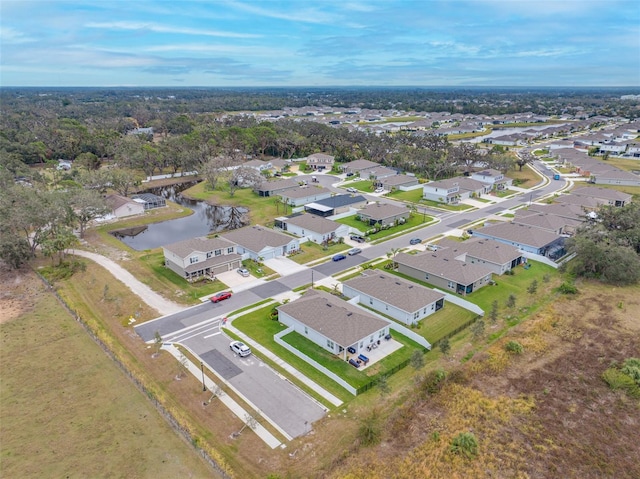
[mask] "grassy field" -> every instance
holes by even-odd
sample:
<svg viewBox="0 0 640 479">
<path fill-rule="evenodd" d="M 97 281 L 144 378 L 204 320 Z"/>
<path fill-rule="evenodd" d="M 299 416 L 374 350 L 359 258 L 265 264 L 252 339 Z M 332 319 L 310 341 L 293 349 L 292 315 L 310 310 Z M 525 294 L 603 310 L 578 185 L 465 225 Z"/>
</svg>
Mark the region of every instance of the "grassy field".
<svg viewBox="0 0 640 479">
<path fill-rule="evenodd" d="M 632 172 L 640 170 L 640 159 L 618 158 L 614 157 L 610 157 L 606 160 L 600 160 L 605 164 L 613 166 L 623 170 Z M 596 157 L 597 160 L 602 158 Z"/>
<path fill-rule="evenodd" d="M 11 274 L 11 279 L 3 275 L 0 352 L 2 371 L 0 440 L 2 452 L 0 476 L 7 477 L 217 477 L 193 449 L 174 432 L 142 393 L 123 374 L 43 285 L 33 273 Z M 28 307 L 22 308 L 26 303 L 19 300 L 29 297 Z"/>
<path fill-rule="evenodd" d="M 330 244 L 325 251 L 322 245 L 308 241 L 308 242 L 301 244 L 300 249 L 301 252 L 291 256 L 288 258 L 299 264 L 304 264 L 325 257 L 331 256 L 337 253 L 347 251 L 350 247 L 349 245 L 342 243 Z"/>
<path fill-rule="evenodd" d="M 380 230 L 367 236 L 369 241 L 374 241 L 378 240 L 407 231 L 422 225 L 426 225 L 430 223 L 434 220 L 433 217 L 420 214 L 412 214 L 404 224 L 400 224 L 387 229 Z M 352 227 L 357 229 L 363 233 L 370 228 L 365 223 L 356 219 L 356 215 L 353 215 L 335 220 L 335 221 Z"/>
</svg>

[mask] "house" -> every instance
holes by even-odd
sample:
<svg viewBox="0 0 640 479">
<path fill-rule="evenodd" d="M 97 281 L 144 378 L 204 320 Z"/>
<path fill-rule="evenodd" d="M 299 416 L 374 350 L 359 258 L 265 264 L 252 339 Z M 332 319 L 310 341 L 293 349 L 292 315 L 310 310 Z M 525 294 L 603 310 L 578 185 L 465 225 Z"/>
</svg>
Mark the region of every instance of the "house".
<svg viewBox="0 0 640 479">
<path fill-rule="evenodd" d="M 632 201 L 632 195 L 627 193 L 611 189 L 588 186 L 586 187 L 581 187 L 571 191 L 571 195 L 593 198 L 609 205 L 620 207 Z"/>
<path fill-rule="evenodd" d="M 599 145 L 599 154 L 608 154 L 614 156 L 620 156 L 624 154 L 627 148 L 626 144 L 607 143 Z"/>
<path fill-rule="evenodd" d="M 584 210 L 589 211 L 594 211 L 600 206 L 607 203 L 605 201 L 590 197 L 584 196 L 579 196 L 571 194 L 562 194 L 562 195 L 555 197 L 554 200 L 557 204 L 568 204 L 580 207 Z"/>
<path fill-rule="evenodd" d="M 366 205 L 361 209 L 357 213 L 361 220 L 371 226 L 377 225 L 381 226 L 388 225 L 394 225 L 399 221 L 403 221 L 409 218 L 410 211 L 407 207 L 394 205 L 385 203 L 371 203 Z"/>
<path fill-rule="evenodd" d="M 328 188 L 315 186 L 305 186 L 292 189 L 279 193 L 280 198 L 287 204 L 294 206 L 299 206 L 325 199 L 330 197 L 332 193 Z"/>
<path fill-rule="evenodd" d="M 254 225 L 230 231 L 219 236 L 236 244 L 236 251 L 245 259 L 250 258 L 256 260 L 263 260 L 272 259 L 281 256 L 285 256 L 290 253 L 299 249 L 299 239 L 259 225 Z"/>
<path fill-rule="evenodd" d="M 495 190 L 503 190 L 507 188 L 512 185 L 512 179 L 507 177 L 501 172 L 497 170 L 493 169 L 486 169 L 481 171 L 472 173 L 471 175 L 471 179 L 481 182 L 481 183 L 490 185 L 490 189 Z"/>
<path fill-rule="evenodd" d="M 272 163 L 270 162 L 254 159 L 255 160 L 250 160 L 243 163 L 240 166 L 254 169 L 260 172 L 272 169 L 273 167 Z"/>
<path fill-rule="evenodd" d="M 395 170 L 387 167 L 378 166 L 378 167 L 367 170 L 367 173 L 370 179 L 375 180 L 379 180 L 397 175 L 399 173 Z"/>
<path fill-rule="evenodd" d="M 620 185 L 631 186 L 640 186 L 640 176 L 633 173 L 615 168 L 612 168 L 601 172 L 592 172 L 590 176 L 590 182 L 596 184 Z"/>
<path fill-rule="evenodd" d="M 285 191 L 299 188 L 299 184 L 297 180 L 290 178 L 285 178 L 285 179 L 266 181 L 262 182 L 261 185 L 255 188 L 256 193 L 260 196 L 266 197 L 275 196 Z"/>
<path fill-rule="evenodd" d="M 564 237 L 550 231 L 532 226 L 508 222 L 510 223 L 499 223 L 487 226 L 473 231 L 473 236 L 475 237 L 491 239 L 506 244 L 514 246 L 523 251 L 549 257 L 555 260 L 564 254 Z"/>
<path fill-rule="evenodd" d="M 139 215 L 144 213 L 144 205 L 129 198 L 116 194 L 112 194 L 105 197 L 105 201 L 107 205 L 111 210 L 110 216 L 117 218 L 122 218 L 130 216 Z"/>
<path fill-rule="evenodd" d="M 165 260 L 165 266 L 187 280 L 192 281 L 204 276 L 213 277 L 218 274 L 240 268 L 242 259 L 236 250 L 236 244 L 220 237 L 214 238 L 199 237 L 178 242 L 162 247 Z"/>
<path fill-rule="evenodd" d="M 501 275 L 526 261 L 521 251 L 516 247 L 488 239 L 472 238 L 462 243 L 445 239 L 438 242 L 437 247 L 438 254 L 441 256 L 472 264 L 478 264 L 485 267 L 495 274 Z"/>
<path fill-rule="evenodd" d="M 275 218 L 275 227 L 283 230 L 312 242 L 320 244 L 327 242 L 336 240 L 347 237 L 349 233 L 349 226 L 329 220 L 324 217 L 306 213 L 294 215 L 290 217 Z"/>
<path fill-rule="evenodd" d="M 375 168 L 380 167 L 380 164 L 367 160 L 359 159 L 341 165 L 342 172 L 349 174 L 349 173 L 358 174 L 363 177 L 368 176 L 362 172 Z"/>
<path fill-rule="evenodd" d="M 375 270 L 364 271 L 360 277 L 353 278 L 343 283 L 343 294 L 349 298 L 356 298 L 359 303 L 389 316 L 406 325 L 412 325 L 439 310 L 444 306 L 445 296 L 444 294 L 383 271 Z"/>
<path fill-rule="evenodd" d="M 412 255 L 405 253 L 398 253 L 394 259 L 398 267 L 398 272 L 441 288 L 462 295 L 466 295 L 488 284 L 492 279 L 492 272 L 485 266 L 463 262 L 444 254 L 428 252 Z"/>
<path fill-rule="evenodd" d="M 333 168 L 335 157 L 333 156 L 321 153 L 315 153 L 307 157 L 306 162 L 307 166 L 315 170 L 323 170 L 325 169 L 330 170 Z"/>
<path fill-rule="evenodd" d="M 491 185 L 483 183 L 474 179 L 466 177 L 457 177 L 423 184 L 423 198 L 429 200 L 449 204 L 455 204 L 462 200 L 480 196 L 487 193 L 491 190 Z"/>
<path fill-rule="evenodd" d="M 166 205 L 166 199 L 160 196 L 154 194 L 148 193 L 144 193 L 140 194 L 132 195 L 132 199 L 137 202 L 142 204 L 145 210 L 153 209 L 167 206 Z"/>
<path fill-rule="evenodd" d="M 367 204 L 367 201 L 365 197 L 361 195 L 335 195 L 328 198 L 305 205 L 304 210 L 315 215 L 326 217 L 347 212 L 353 209 L 360 208 Z"/>
<path fill-rule="evenodd" d="M 342 300 L 331 294 L 311 288 L 303 296 L 291 302 L 277 307 L 279 322 L 294 329 L 297 333 L 313 342 L 322 348 L 345 359 L 349 348 L 353 348 L 356 353 L 364 351 L 366 347 L 380 340 L 389 334 L 389 322 L 379 318 L 354 305 Z"/>
<path fill-rule="evenodd" d="M 540 205 L 533 202 L 528 208 L 515 210 L 515 217 L 527 216 L 533 213 L 538 213 L 555 215 L 560 217 L 583 221 L 587 213 L 581 206 L 567 203 L 549 204 Z"/>
<path fill-rule="evenodd" d="M 419 184 L 418 180 L 415 176 L 411 175 L 398 174 L 393 176 L 386 177 L 375 182 L 375 186 L 384 188 L 385 190 L 392 191 L 398 189 L 402 190 Z"/>
</svg>

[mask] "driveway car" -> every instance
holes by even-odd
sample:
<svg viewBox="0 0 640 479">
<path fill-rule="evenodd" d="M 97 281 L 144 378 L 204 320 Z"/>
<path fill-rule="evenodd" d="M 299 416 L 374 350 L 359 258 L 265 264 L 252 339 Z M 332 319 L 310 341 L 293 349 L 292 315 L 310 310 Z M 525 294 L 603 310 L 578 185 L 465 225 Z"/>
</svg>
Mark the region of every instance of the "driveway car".
<svg viewBox="0 0 640 479">
<path fill-rule="evenodd" d="M 336 261 L 338 261 L 346 259 L 346 256 L 343 254 L 338 254 L 334 256 L 333 256 L 332 260 L 335 262 Z"/>
<path fill-rule="evenodd" d="M 411 239 L 410 240 L 410 244 L 413 245 L 419 244 L 423 241 L 419 238 L 413 238 Z"/>
<path fill-rule="evenodd" d="M 230 347 L 231 351 L 237 354 L 241 357 L 245 357 L 250 355 L 251 353 L 251 349 L 241 341 L 234 341 L 230 343 Z"/>
<path fill-rule="evenodd" d="M 349 177 L 354 176 L 355 173 L 351 172 L 347 172 L 349 173 L 346 173 L 346 177 Z"/>
<path fill-rule="evenodd" d="M 250 276 L 250 272 L 245 268 L 240 268 L 237 270 L 238 274 L 239 274 L 244 277 L 248 277 Z"/>
<path fill-rule="evenodd" d="M 353 248 L 348 251 L 348 255 L 355 255 L 360 253 L 363 251 L 359 248 Z"/>
<path fill-rule="evenodd" d="M 357 193 L 358 191 L 357 189 L 353 187 L 349 187 L 348 189 L 347 187 L 347 191 L 351 193 Z"/>
<path fill-rule="evenodd" d="M 377 188 L 376 190 L 375 188 L 375 193 L 383 193 L 384 191 L 384 189 L 382 188 Z"/>
<path fill-rule="evenodd" d="M 215 294 L 210 298 L 211 302 L 215 303 L 228 299 L 233 295 L 230 291 L 222 291 L 224 292 L 219 292 Z"/>
<path fill-rule="evenodd" d="M 351 236 L 350 234 L 350 239 L 359 243 L 363 243 L 366 241 L 365 238 L 359 235 L 352 234 Z"/>
</svg>

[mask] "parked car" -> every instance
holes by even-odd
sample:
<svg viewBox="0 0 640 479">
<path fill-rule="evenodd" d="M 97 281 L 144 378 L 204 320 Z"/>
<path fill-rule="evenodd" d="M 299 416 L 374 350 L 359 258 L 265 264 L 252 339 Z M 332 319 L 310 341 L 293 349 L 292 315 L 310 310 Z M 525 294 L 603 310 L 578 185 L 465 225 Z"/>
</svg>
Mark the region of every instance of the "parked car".
<svg viewBox="0 0 640 479">
<path fill-rule="evenodd" d="M 237 354 L 241 357 L 245 357 L 250 355 L 251 353 L 251 349 L 241 341 L 234 341 L 230 343 L 230 347 L 231 351 Z"/>
<path fill-rule="evenodd" d="M 237 271 L 240 275 L 244 277 L 248 277 L 250 276 L 250 272 L 245 268 L 239 268 Z"/>
<path fill-rule="evenodd" d="M 346 177 L 350 177 L 355 175 L 354 174 L 353 172 L 348 172 L 347 174 L 346 172 Z"/>
<path fill-rule="evenodd" d="M 363 251 L 359 248 L 353 248 L 348 251 L 348 255 L 355 255 L 360 253 Z"/>
<path fill-rule="evenodd" d="M 363 243 L 367 240 L 365 238 L 361 236 L 356 234 L 352 234 L 351 236 L 350 234 L 350 239 L 359 243 Z"/>
<path fill-rule="evenodd" d="M 379 188 L 381 187 L 375 189 L 375 193 L 382 193 L 384 192 L 384 188 Z"/>
<path fill-rule="evenodd" d="M 334 262 L 346 259 L 346 256 L 343 254 L 338 254 L 334 256 L 333 257 L 332 259 Z"/>
<path fill-rule="evenodd" d="M 351 193 L 357 193 L 358 191 L 357 189 L 353 187 L 349 187 L 348 189 L 347 187 L 347 191 Z"/>
<path fill-rule="evenodd" d="M 419 238 L 413 238 L 411 239 L 410 240 L 410 244 L 413 245 L 419 244 L 423 241 Z"/>
<path fill-rule="evenodd" d="M 211 302 L 215 303 L 228 299 L 233 295 L 230 291 L 223 291 L 215 294 L 210 298 Z"/>
</svg>

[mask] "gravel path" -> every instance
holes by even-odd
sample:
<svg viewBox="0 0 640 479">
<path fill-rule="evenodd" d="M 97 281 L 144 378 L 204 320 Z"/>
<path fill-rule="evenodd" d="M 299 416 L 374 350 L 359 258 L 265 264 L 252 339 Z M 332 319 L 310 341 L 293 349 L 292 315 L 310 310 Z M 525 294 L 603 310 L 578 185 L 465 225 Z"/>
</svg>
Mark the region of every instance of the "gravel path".
<svg viewBox="0 0 640 479">
<path fill-rule="evenodd" d="M 91 260 L 102 266 L 106 269 L 117 279 L 123 283 L 128 287 L 146 303 L 151 307 L 155 309 L 162 315 L 173 314 L 186 308 L 166 299 L 141 282 L 125 269 L 115 262 L 101 255 L 82 250 L 72 250 L 71 253 Z"/>
</svg>

